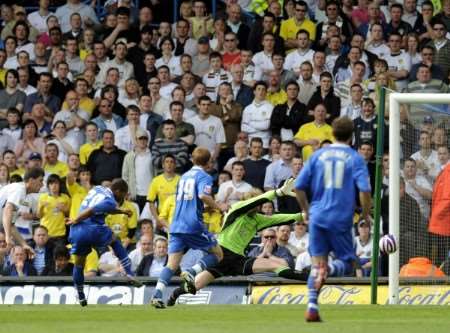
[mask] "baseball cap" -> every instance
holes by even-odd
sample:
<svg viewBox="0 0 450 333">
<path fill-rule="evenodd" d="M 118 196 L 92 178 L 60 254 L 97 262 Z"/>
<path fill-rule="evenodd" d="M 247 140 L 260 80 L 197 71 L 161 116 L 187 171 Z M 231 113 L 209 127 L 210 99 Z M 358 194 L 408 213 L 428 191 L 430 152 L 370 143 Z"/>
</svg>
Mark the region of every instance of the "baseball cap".
<svg viewBox="0 0 450 333">
<path fill-rule="evenodd" d="M 42 160 L 42 157 L 40 153 L 34 152 L 30 154 L 28 160 Z"/>
<path fill-rule="evenodd" d="M 423 120 L 424 123 L 431 123 L 431 125 L 434 121 L 432 116 L 428 115 L 429 116 L 425 116 Z"/>
<path fill-rule="evenodd" d="M 25 8 L 21 6 L 14 6 L 14 14 L 18 14 L 21 13 L 26 14 Z"/>
<path fill-rule="evenodd" d="M 149 137 L 148 133 L 144 130 L 140 129 L 138 129 L 136 133 L 136 137 L 139 138 L 144 137 L 148 138 Z"/>
<path fill-rule="evenodd" d="M 198 39 L 198 44 L 209 44 L 209 38 L 205 36 L 203 36 Z"/>
</svg>

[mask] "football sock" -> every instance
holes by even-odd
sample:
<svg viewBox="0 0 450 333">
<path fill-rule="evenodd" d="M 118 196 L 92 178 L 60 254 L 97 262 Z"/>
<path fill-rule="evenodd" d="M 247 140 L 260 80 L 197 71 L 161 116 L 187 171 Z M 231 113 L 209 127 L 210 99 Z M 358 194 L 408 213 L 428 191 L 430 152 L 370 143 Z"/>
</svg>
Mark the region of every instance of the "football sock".
<svg viewBox="0 0 450 333">
<path fill-rule="evenodd" d="M 75 265 L 73 269 L 73 279 L 74 285 L 77 291 L 79 299 L 80 300 L 87 299 L 85 298 L 84 289 L 84 278 L 83 267 L 81 266 L 77 266 Z"/>
<path fill-rule="evenodd" d="M 338 259 L 336 259 L 331 262 L 328 265 L 329 272 L 329 276 L 340 277 L 349 274 L 352 270 L 353 266 L 349 263 Z"/>
<path fill-rule="evenodd" d="M 315 281 L 318 275 L 319 266 L 317 265 L 313 265 L 310 272 L 307 282 L 308 292 L 308 304 L 307 306 L 308 310 L 317 310 L 318 312 L 318 291 L 315 287 Z"/>
<path fill-rule="evenodd" d="M 115 255 L 117 256 L 122 266 L 128 275 L 134 275 L 131 269 L 131 262 L 125 249 L 122 245 L 120 241 L 116 239 L 110 244 L 113 250 Z"/>
<path fill-rule="evenodd" d="M 186 270 L 194 276 L 205 270 L 207 268 L 216 266 L 219 262 L 217 256 L 213 254 L 209 254 L 200 259 L 198 263 L 193 266 L 192 268 Z"/>
<path fill-rule="evenodd" d="M 308 273 L 289 268 L 290 267 L 283 267 L 278 269 L 274 272 L 280 277 L 296 280 L 305 281 L 308 279 Z"/>
<path fill-rule="evenodd" d="M 154 298 L 162 298 L 163 292 L 169 283 L 174 273 L 170 268 L 166 267 L 164 267 L 160 275 L 156 286 L 153 295 Z"/>
</svg>

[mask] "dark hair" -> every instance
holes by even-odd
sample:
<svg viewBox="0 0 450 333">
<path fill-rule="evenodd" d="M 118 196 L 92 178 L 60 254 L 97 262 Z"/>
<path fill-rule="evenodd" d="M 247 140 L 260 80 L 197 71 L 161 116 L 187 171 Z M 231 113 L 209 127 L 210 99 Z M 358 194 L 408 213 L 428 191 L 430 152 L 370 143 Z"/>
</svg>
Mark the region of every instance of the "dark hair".
<svg viewBox="0 0 450 333">
<path fill-rule="evenodd" d="M 264 86 L 267 91 L 267 83 L 264 81 L 257 81 L 254 86 L 253 90 L 255 91 L 258 86 Z"/>
<path fill-rule="evenodd" d="M 46 184 L 47 184 L 47 187 L 49 187 L 49 185 L 55 183 L 59 183 L 60 187 L 61 187 L 62 184 L 61 179 L 57 174 L 52 174 L 48 176 Z"/>
<path fill-rule="evenodd" d="M 105 94 L 108 92 L 114 92 L 115 96 L 115 98 L 114 100 L 116 101 L 118 97 L 118 88 L 116 86 L 112 85 L 107 85 L 101 89 L 101 99 L 104 99 Z M 114 69 L 116 69 L 115 67 Z M 111 68 L 110 69 L 111 71 Z"/>
<path fill-rule="evenodd" d="M 167 154 L 165 154 L 162 159 L 162 164 L 164 163 L 167 158 L 171 158 L 172 159 L 176 162 L 176 159 L 174 155 L 169 153 Z"/>
<path fill-rule="evenodd" d="M 184 107 L 183 103 L 182 103 L 178 101 L 172 101 L 169 106 L 169 110 L 171 110 L 173 106 L 181 106 L 184 111 Z"/>
<path fill-rule="evenodd" d="M 24 181 L 26 182 L 31 179 L 36 179 L 40 177 L 44 177 L 45 173 L 43 169 L 41 168 L 32 168 L 26 172 L 23 178 Z"/>
<path fill-rule="evenodd" d="M 7 154 L 13 154 L 15 157 L 15 152 L 12 150 L 8 149 L 4 151 L 2 155 L 3 160 L 5 156 Z"/>
<path fill-rule="evenodd" d="M 236 161 L 232 163 L 232 168 L 235 166 L 242 166 L 243 168 L 245 167 L 243 162 L 241 161 Z"/>
<path fill-rule="evenodd" d="M 20 118 L 20 114 L 21 114 L 19 110 L 15 107 L 11 107 L 7 109 L 7 114 L 6 112 L 7 116 L 9 114 L 15 114 L 19 116 Z"/>
<path fill-rule="evenodd" d="M 38 75 L 38 79 L 39 81 L 42 77 L 46 77 L 50 78 L 51 81 L 53 81 L 53 77 L 51 73 L 47 72 L 42 72 Z"/>
<path fill-rule="evenodd" d="M 127 193 L 128 191 L 128 185 L 126 181 L 120 178 L 116 178 L 112 180 L 111 187 L 111 191 L 113 192 L 118 191 L 123 193 Z"/>
<path fill-rule="evenodd" d="M 222 61 L 222 56 L 219 52 L 215 51 L 213 52 L 209 55 L 209 60 L 213 59 L 214 58 L 220 58 Z"/>
<path fill-rule="evenodd" d="M 322 78 L 328 78 L 332 80 L 332 75 L 328 72 L 322 72 L 320 75 L 320 80 L 322 80 Z"/>
<path fill-rule="evenodd" d="M 22 182 L 23 180 L 23 178 L 18 174 L 14 174 L 10 176 L 9 182 L 11 183 L 15 183 Z"/>
<path fill-rule="evenodd" d="M 108 129 L 104 129 L 106 130 L 103 130 L 102 135 L 103 138 L 105 134 L 109 134 L 108 133 L 113 135 L 114 137 L 114 132 Z"/>
<path fill-rule="evenodd" d="M 122 6 L 116 9 L 116 16 L 123 15 L 121 16 L 126 16 L 130 17 L 130 9 L 126 7 Z"/>
<path fill-rule="evenodd" d="M 25 28 L 26 32 L 27 39 L 28 38 L 30 33 L 30 29 L 27 24 L 26 21 L 22 20 L 17 20 L 15 24 L 12 31 L 15 36 L 16 34 L 16 30 L 18 26 L 23 26 Z"/>
<path fill-rule="evenodd" d="M 403 6 L 399 3 L 394 3 L 390 6 L 389 10 L 392 10 L 394 8 L 399 8 L 402 12 L 403 14 Z"/>
<path fill-rule="evenodd" d="M 59 153 L 59 149 L 58 145 L 55 144 L 57 143 L 49 142 L 51 143 L 47 143 L 46 147 L 45 145 L 45 151 L 48 149 L 46 148 L 53 147 L 57 150 L 58 155 Z"/>
<path fill-rule="evenodd" d="M 136 107 L 138 106 L 131 104 L 133 105 L 128 105 L 130 106 L 126 107 L 126 114 L 127 116 L 130 111 L 139 113 L 140 114 L 141 112 L 139 108 L 140 107 Z"/>
<path fill-rule="evenodd" d="M 292 85 L 296 87 L 298 90 L 300 89 L 298 83 L 295 81 L 292 80 L 290 81 L 287 83 L 286 82 L 285 88 L 286 90 L 288 86 L 292 86 Z"/>
<path fill-rule="evenodd" d="M 198 98 L 198 102 L 196 102 L 200 105 L 201 102 L 203 101 L 207 101 L 211 102 L 211 98 L 209 96 L 205 95 L 203 96 L 202 96 Z"/>
<path fill-rule="evenodd" d="M 171 45 L 173 51 L 175 49 L 175 45 L 171 37 L 167 36 L 162 38 L 161 38 L 160 42 L 158 46 L 159 49 L 161 49 L 163 44 L 165 43 L 163 42 L 169 41 Z"/>
<path fill-rule="evenodd" d="M 15 69 L 10 69 L 6 71 L 5 78 L 5 85 L 6 83 L 6 82 L 8 74 L 12 74 L 18 81 L 19 79 L 18 71 Z"/>
<path fill-rule="evenodd" d="M 59 258 L 71 259 L 70 258 L 70 253 L 68 249 L 64 246 L 56 246 L 53 251 L 53 259 L 55 260 Z"/>
<path fill-rule="evenodd" d="M 226 174 L 231 180 L 232 176 L 230 172 L 226 170 L 223 170 L 219 172 L 219 175 L 224 174 Z"/>
<path fill-rule="evenodd" d="M 175 122 L 171 119 L 168 119 L 164 120 L 161 124 L 161 128 L 164 128 L 165 125 L 171 125 L 175 127 L 176 127 L 176 126 Z"/>
<path fill-rule="evenodd" d="M 300 34 L 306 34 L 309 40 L 310 37 L 310 35 L 309 31 L 308 31 L 304 29 L 300 29 L 296 34 L 296 37 L 297 39 Z"/>
<path fill-rule="evenodd" d="M 63 125 L 66 130 L 67 127 L 64 121 L 60 120 L 58 120 L 53 124 L 52 129 L 55 129 L 56 127 L 56 125 L 60 124 L 64 124 Z"/>
<path fill-rule="evenodd" d="M 250 147 L 254 141 L 255 142 L 262 144 L 260 145 L 263 145 L 263 142 L 261 138 L 259 137 L 253 137 L 252 139 L 251 137 L 250 143 Z"/>
<path fill-rule="evenodd" d="M 353 130 L 353 122 L 350 118 L 346 117 L 340 117 L 335 119 L 332 123 L 333 132 L 333 136 L 339 141 L 343 142 L 347 141 L 352 138 Z"/>
<path fill-rule="evenodd" d="M 23 129 L 28 125 L 30 124 L 34 125 L 36 131 L 35 134 L 35 138 L 39 136 L 39 131 L 38 127 L 36 123 L 33 119 L 29 119 L 25 120 L 22 126 L 22 130 Z M 23 131 L 22 133 L 22 138 L 23 136 Z"/>
<path fill-rule="evenodd" d="M 373 148 L 374 146 L 372 142 L 365 140 L 359 144 L 358 148 L 360 148 L 365 145 L 371 146 Z"/>
</svg>

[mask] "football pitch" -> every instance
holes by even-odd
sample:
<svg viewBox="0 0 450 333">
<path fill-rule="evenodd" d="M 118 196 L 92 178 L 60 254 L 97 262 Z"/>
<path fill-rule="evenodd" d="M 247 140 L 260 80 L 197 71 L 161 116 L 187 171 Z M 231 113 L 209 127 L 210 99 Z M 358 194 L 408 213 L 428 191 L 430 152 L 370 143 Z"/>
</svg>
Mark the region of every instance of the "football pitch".
<svg viewBox="0 0 450 333">
<path fill-rule="evenodd" d="M 409 333 L 420 332 L 450 332 L 450 307 L 440 306 L 321 306 L 324 323 L 304 323 L 303 316 L 305 307 L 301 305 L 217 305 L 206 306 L 185 305 L 158 311 L 148 306 L 90 306 L 83 308 L 76 306 L 39 305 L 25 306 L 14 306 L 2 305 L 0 309 L 0 332 L 17 333 L 26 332 L 38 333 L 42 332 L 77 333 L 113 333 L 117 332 L 126 333 L 140 332 L 167 333 L 199 333 L 203 332 L 218 333 L 238 333 L 325 332 L 343 332 L 347 333 L 358 332 L 368 333 L 405 332 Z"/>
</svg>

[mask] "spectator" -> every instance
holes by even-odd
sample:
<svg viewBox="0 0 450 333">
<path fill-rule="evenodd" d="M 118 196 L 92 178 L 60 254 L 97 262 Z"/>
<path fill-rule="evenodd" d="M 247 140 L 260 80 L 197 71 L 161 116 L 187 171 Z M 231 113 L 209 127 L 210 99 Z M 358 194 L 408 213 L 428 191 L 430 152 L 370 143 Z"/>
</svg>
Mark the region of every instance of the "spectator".
<svg viewBox="0 0 450 333">
<path fill-rule="evenodd" d="M 272 33 L 276 31 L 277 19 L 273 13 L 268 11 L 263 15 L 262 21 L 258 20 L 252 26 L 248 39 L 247 44 L 251 51 L 255 54 L 263 49 L 262 45 L 258 42 L 262 40 L 264 44 L 264 37 L 265 33 Z M 278 53 L 284 54 L 284 39 L 277 35 L 274 35 L 274 39 L 275 43 L 274 48 L 275 52 Z"/>
<path fill-rule="evenodd" d="M 252 56 L 253 56 L 252 52 L 248 50 L 241 50 L 241 63 L 243 71 L 243 77 L 242 82 L 247 85 L 253 87 L 256 81 L 256 72 L 254 64 L 252 60 Z"/>
<path fill-rule="evenodd" d="M 104 181 L 111 181 L 112 179 L 121 177 L 123 162 L 126 152 L 118 148 L 114 144 L 114 132 L 108 129 L 103 131 L 102 136 L 103 145 L 98 149 L 94 150 L 89 157 L 87 164 L 88 169 L 91 171 L 92 177 L 93 184 L 100 184 Z M 109 168 L 103 168 L 106 164 Z"/>
<path fill-rule="evenodd" d="M 212 100 L 217 100 L 217 89 L 220 83 L 227 81 L 231 81 L 231 78 L 228 72 L 225 71 L 222 67 L 223 62 L 221 54 L 217 52 L 212 52 L 209 57 L 209 69 L 208 73 L 203 76 L 203 83 L 205 84 L 207 96 Z"/>
<path fill-rule="evenodd" d="M 301 64 L 300 69 L 300 76 L 298 81 L 299 87 L 299 91 L 298 98 L 301 103 L 308 105 L 312 97 L 317 89 L 317 83 L 313 79 L 312 75 L 313 73 L 313 69 L 312 64 L 308 61 L 306 61 Z"/>
<path fill-rule="evenodd" d="M 311 35 L 307 30 L 301 29 L 296 33 L 297 48 L 286 56 L 284 67 L 286 69 L 294 72 L 298 76 L 300 76 L 300 68 L 301 64 L 307 61 L 313 62 L 314 51 L 310 47 L 310 41 Z"/>
<path fill-rule="evenodd" d="M 351 99 L 349 104 L 345 106 L 341 106 L 341 117 L 346 116 L 353 120 L 361 116 L 362 112 L 363 96 L 363 88 L 360 83 L 353 83 L 350 87 L 350 97 Z"/>
<path fill-rule="evenodd" d="M 417 75 L 418 69 L 422 66 L 420 65 L 425 65 L 429 67 L 431 71 L 431 78 L 438 80 L 443 80 L 445 74 L 441 66 L 433 63 L 434 48 L 426 45 L 422 49 L 420 54 L 421 58 L 420 62 L 413 65 L 411 68 L 409 75 L 409 82 L 417 80 Z"/>
<path fill-rule="evenodd" d="M 115 45 L 115 56 L 113 59 L 106 62 L 105 65 L 99 74 L 99 77 L 104 79 L 99 80 L 102 82 L 106 79 L 107 69 L 112 68 L 117 68 L 119 72 L 119 80 L 118 84 L 117 84 L 119 88 L 123 88 L 126 80 L 134 76 L 134 72 L 133 65 L 129 62 L 125 60 L 127 55 L 128 49 L 126 44 L 122 42 L 117 42 Z"/>
<path fill-rule="evenodd" d="M 243 161 L 244 166 L 245 174 L 243 179 L 253 187 L 263 189 L 264 185 L 264 180 L 267 166 L 271 163 L 267 160 L 262 158 L 263 147 L 263 143 L 261 138 L 256 137 L 251 139 L 250 144 L 250 157 Z"/>
<path fill-rule="evenodd" d="M 153 178 L 148 190 L 147 200 L 149 201 L 149 208 L 155 222 L 158 230 L 161 230 L 168 227 L 168 225 L 163 224 L 160 218 L 158 212 L 168 198 L 176 193 L 176 189 L 180 176 L 175 173 L 176 167 L 176 160 L 174 156 L 166 155 L 162 161 L 163 173 Z"/>
<path fill-rule="evenodd" d="M 428 65 L 422 64 L 418 66 L 416 76 L 417 80 L 414 80 L 407 85 L 405 91 L 411 93 L 448 93 L 448 87 L 442 80 L 434 79 L 432 78 L 432 74 L 431 69 Z"/>
<path fill-rule="evenodd" d="M 142 235 L 139 242 L 140 246 L 133 250 L 129 253 L 129 257 L 131 262 L 131 268 L 134 273 L 137 269 L 141 263 L 144 257 L 145 257 L 152 254 L 153 252 L 153 234 L 151 235 L 145 234 L 143 235 Z"/>
<path fill-rule="evenodd" d="M 235 33 L 231 32 L 227 32 L 225 35 L 224 40 L 224 49 L 222 54 L 223 62 L 223 66 L 225 70 L 229 71 L 231 65 L 236 64 L 240 64 L 241 62 L 241 53 L 239 49 L 237 47 L 238 43 L 237 36 Z"/>
<path fill-rule="evenodd" d="M 287 102 L 287 96 L 286 92 L 281 86 L 281 78 L 279 72 L 275 70 L 271 70 L 269 73 L 268 85 L 267 94 L 267 99 L 272 105 L 276 106 L 280 104 L 283 104 Z"/>
<path fill-rule="evenodd" d="M 351 77 L 348 79 L 340 82 L 336 84 L 334 91 L 336 96 L 340 99 L 341 111 L 351 105 L 352 101 L 352 87 L 355 85 L 359 85 L 362 90 L 363 86 L 362 85 L 366 67 L 362 61 L 359 61 L 354 64 Z M 363 92 L 366 94 L 368 92 Z"/>
<path fill-rule="evenodd" d="M 22 133 L 22 138 L 16 144 L 14 150 L 15 150 L 15 154 L 18 159 L 27 159 L 30 155 L 30 154 L 34 152 L 38 153 L 42 153 L 45 145 L 43 139 L 39 137 L 38 127 L 34 120 L 28 119 L 23 123 L 22 128 L 23 126 Z"/>
<path fill-rule="evenodd" d="M 374 160 L 374 147 L 371 141 L 362 141 L 358 147 L 357 145 L 358 152 L 363 158 L 366 163 L 369 174 L 372 193 L 373 194 L 374 194 L 375 188 L 375 176 L 376 170 Z"/>
<path fill-rule="evenodd" d="M 167 263 L 168 257 L 168 243 L 166 238 L 162 237 L 157 237 L 154 241 L 153 249 L 153 253 L 144 256 L 142 260 L 136 270 L 136 275 L 139 276 L 158 277 L 164 267 Z"/>
<path fill-rule="evenodd" d="M 260 81 L 255 84 L 253 89 L 254 95 L 254 101 L 244 109 L 242 116 L 241 129 L 244 132 L 248 133 L 250 139 L 254 137 L 260 137 L 263 141 L 263 147 L 267 149 L 270 136 L 270 121 L 273 109 L 273 105 L 266 100 L 267 90 L 267 86 L 264 82 Z"/>
<path fill-rule="evenodd" d="M 193 56 L 192 61 L 192 72 L 196 75 L 202 77 L 208 72 L 209 66 L 209 59 L 210 51 L 209 42 L 209 38 L 205 36 L 198 38 L 196 55 Z"/>
<path fill-rule="evenodd" d="M 290 236 L 288 242 L 291 246 L 295 248 L 296 256 L 307 252 L 309 245 L 309 235 L 307 225 L 304 221 L 298 221 L 294 223 L 294 228 L 293 232 L 290 233 Z"/>
<path fill-rule="evenodd" d="M 264 187 L 265 191 L 276 189 L 281 182 L 291 177 L 292 175 L 292 171 L 291 164 L 294 156 L 295 150 L 295 144 L 291 141 L 282 141 L 280 149 L 280 157 L 278 160 L 274 161 L 267 167 L 266 172 L 264 183 Z"/>
<path fill-rule="evenodd" d="M 178 86 L 174 83 L 170 81 L 171 79 L 171 72 L 168 66 L 162 64 L 159 68 L 156 64 L 157 68 L 157 73 L 158 71 L 157 78 L 158 76 L 160 86 L 158 87 L 160 95 L 167 100 L 170 100 L 171 95 L 173 90 Z M 177 69 L 179 66 L 179 62 L 176 63 Z M 152 98 L 155 98 L 156 96 L 154 97 L 152 93 Z M 168 39 L 168 41 L 173 41 L 170 39 Z M 158 98 L 155 100 L 157 101 L 160 99 Z M 152 79 L 149 83 L 153 81 Z"/>
<path fill-rule="evenodd" d="M 449 72 L 450 66 L 450 43 L 446 36 L 448 30 L 443 22 L 438 19 L 431 24 L 433 29 L 431 38 L 433 39 L 426 45 L 433 48 L 434 52 L 432 62 L 433 64 L 438 65 L 442 68 L 444 75 Z"/>
<path fill-rule="evenodd" d="M 78 0 L 68 0 L 66 5 L 61 6 L 57 9 L 55 14 L 60 22 L 62 31 L 67 33 L 70 29 L 70 22 L 71 14 L 75 13 L 79 13 L 80 16 L 84 18 L 84 23 L 87 27 L 95 24 L 99 24 L 99 22 L 95 12 L 90 6 L 82 3 Z"/>
<path fill-rule="evenodd" d="M 330 26 L 336 26 L 340 27 L 341 34 L 340 38 L 343 43 L 350 40 L 353 30 L 351 23 L 345 15 L 340 15 L 339 4 L 335 1 L 330 1 L 326 3 L 325 8 L 326 19 L 317 24 L 315 43 L 317 49 L 323 48 L 326 44 L 327 40 L 327 31 Z"/>
<path fill-rule="evenodd" d="M 69 262 L 70 258 L 70 253 L 66 246 L 58 247 L 53 250 L 53 264 L 48 273 L 48 276 L 72 276 L 73 272 L 73 264 Z"/>
<path fill-rule="evenodd" d="M 241 161 L 237 161 L 232 164 L 231 172 L 232 176 L 231 180 L 225 182 L 219 186 L 219 190 L 216 199 L 219 203 L 223 203 L 229 206 L 243 199 L 246 193 L 252 190 L 252 186 L 243 180 L 245 174 L 245 170 L 244 165 Z"/>
<path fill-rule="evenodd" d="M 363 101 L 361 115 L 357 118 L 353 120 L 354 124 L 354 147 L 358 147 L 364 142 L 369 142 L 375 148 L 377 144 L 377 116 L 375 113 L 375 105 L 372 99 L 366 97 Z M 388 134 L 388 129 L 386 128 L 384 129 L 385 139 L 385 144 L 387 144 Z"/>
<path fill-rule="evenodd" d="M 325 108 L 326 112 L 326 121 L 329 125 L 336 118 L 340 116 L 341 103 L 340 98 L 334 95 L 334 90 L 332 84 L 332 78 L 331 73 L 325 72 L 320 75 L 320 85 L 312 96 L 307 106 L 308 114 L 310 116 L 314 116 L 314 111 L 318 104 L 323 104 Z"/>
<path fill-rule="evenodd" d="M 136 242 L 135 238 L 135 234 L 137 227 L 137 221 L 139 212 L 139 208 L 137 204 L 128 200 L 125 198 L 122 202 L 118 201 L 117 207 L 123 211 L 127 211 L 132 214 L 109 214 L 105 219 L 105 223 L 112 231 L 116 238 L 120 240 L 124 248 L 129 252 L 135 248 Z"/>
<path fill-rule="evenodd" d="M 299 86 L 295 81 L 291 81 L 286 85 L 287 101 L 288 102 L 275 106 L 271 118 L 271 128 L 272 134 L 279 135 L 281 136 L 282 140 L 292 140 L 293 136 L 304 123 L 306 123 L 307 115 L 306 107 L 303 103 L 299 102 L 297 97 L 299 93 Z"/>
<path fill-rule="evenodd" d="M 124 274 L 124 270 L 119 260 L 115 254 L 111 247 L 108 246 L 108 249 L 100 256 L 98 264 L 98 269 L 101 277 L 118 277 Z"/>
<path fill-rule="evenodd" d="M 207 96 L 204 96 L 199 98 L 197 105 L 199 111 L 198 115 L 188 120 L 195 127 L 195 143 L 197 146 L 201 146 L 208 149 L 211 154 L 211 160 L 216 161 L 220 153 L 222 145 L 226 143 L 225 133 L 222 121 L 217 117 L 210 114 L 211 99 Z"/>
<path fill-rule="evenodd" d="M 213 31 L 213 20 L 209 14 L 208 16 L 206 4 L 203 0 L 197 0 L 193 2 L 193 6 L 194 16 L 190 17 L 189 20 L 191 24 L 191 32 L 194 39 L 199 40 L 203 37 L 210 35 Z"/>
<path fill-rule="evenodd" d="M 278 246 L 286 248 L 289 252 L 294 258 L 297 256 L 297 252 L 296 248 L 292 246 L 289 242 L 290 237 L 291 233 L 291 229 L 290 225 L 282 225 L 277 227 L 277 238 L 276 242 Z"/>
<path fill-rule="evenodd" d="M 59 150 L 57 143 L 48 143 L 45 145 L 44 156 L 44 165 L 43 165 L 46 175 L 55 174 L 61 178 L 66 177 L 69 171 L 68 167 L 66 163 L 58 160 Z"/>
<path fill-rule="evenodd" d="M 2 129 L 2 133 L 6 134 L 10 136 L 14 142 L 17 142 L 20 138 L 22 134 L 22 129 L 20 125 L 21 121 L 21 112 L 17 109 L 13 107 L 7 110 L 6 115 L 7 125 L 6 127 Z"/>
<path fill-rule="evenodd" d="M 356 254 L 358 258 L 360 266 L 363 272 L 363 276 L 367 277 L 370 276 L 372 265 L 372 255 L 373 239 L 370 230 L 370 222 L 364 220 L 360 220 L 358 224 L 358 236 L 355 237 L 356 249 Z"/>
<path fill-rule="evenodd" d="M 294 4 L 295 9 L 294 16 L 286 20 L 282 21 L 280 29 L 280 36 L 284 39 L 285 43 L 285 47 L 288 52 L 293 49 L 298 48 L 298 39 L 297 39 L 299 30 L 305 30 L 308 34 L 308 39 L 314 41 L 316 37 L 316 25 L 310 20 L 306 16 L 308 10 L 308 6 L 306 2 L 302 1 L 299 1 Z"/>
<path fill-rule="evenodd" d="M 277 72 L 279 74 L 280 80 L 280 84 L 283 89 L 286 89 L 286 86 L 289 82 L 298 80 L 297 79 L 297 77 L 292 71 L 284 69 L 284 61 L 285 59 L 283 55 L 278 53 L 273 53 L 272 56 L 273 70 Z M 267 81 L 267 77 L 266 75 L 263 79 L 263 80 Z"/>
<path fill-rule="evenodd" d="M 275 35 L 271 32 L 265 32 L 262 37 L 262 42 L 263 50 L 255 53 L 252 59 L 253 64 L 255 67 L 255 74 L 254 76 L 255 80 L 261 80 L 269 75 L 269 72 L 274 69 L 274 65 L 272 61 L 272 57 L 274 53 L 275 41 Z"/>
<path fill-rule="evenodd" d="M 115 132 L 116 144 L 118 148 L 124 151 L 130 151 L 136 147 L 137 139 L 136 135 L 138 131 L 147 131 L 143 128 L 139 126 L 140 114 L 139 108 L 135 105 L 131 105 L 126 108 L 126 115 L 127 125 L 120 128 Z M 151 134 L 147 133 L 149 139 Z"/>
<path fill-rule="evenodd" d="M 156 61 L 156 51 L 152 52 L 149 51 L 141 56 L 140 53 L 142 51 L 133 51 L 137 54 L 135 56 L 134 54 L 130 60 L 133 64 L 136 77 L 137 81 L 138 81 L 140 86 L 145 88 L 147 85 L 149 80 L 157 76 L 157 70 L 155 65 Z M 136 49 L 139 46 L 135 46 Z M 130 52 L 133 50 L 131 48 Z M 136 57 L 137 59 L 133 58 Z"/>
<path fill-rule="evenodd" d="M 55 174 L 50 174 L 47 179 L 47 183 L 46 183 L 49 193 L 41 193 L 39 198 L 38 211 L 37 215 L 40 219 L 40 225 L 45 227 L 48 231 L 49 243 L 52 247 L 59 246 L 65 246 L 67 242 L 66 235 L 66 231 L 65 218 L 69 216 L 70 206 L 70 199 L 68 195 L 61 192 L 62 182 L 60 177 Z"/>
<path fill-rule="evenodd" d="M 432 149 L 431 135 L 425 131 L 421 131 L 419 139 L 419 150 L 411 155 L 411 158 L 416 161 L 417 174 L 423 176 L 432 182 L 434 180 L 433 175 L 437 175 L 439 172 L 439 165 L 440 165 L 437 152 L 436 150 Z"/>
<path fill-rule="evenodd" d="M 244 74 L 242 65 L 236 65 L 231 66 L 231 74 L 232 78 L 231 85 L 234 99 L 243 109 L 253 102 L 254 95 L 252 89 L 243 82 Z"/>
<path fill-rule="evenodd" d="M 109 130 L 114 132 L 123 127 L 123 119 L 118 115 L 113 112 L 113 107 L 111 101 L 103 97 L 98 105 L 100 114 L 95 118 L 91 121 L 96 124 L 101 135 L 104 131 Z"/>
<path fill-rule="evenodd" d="M 294 258 L 286 247 L 277 245 L 277 238 L 275 229 L 269 228 L 262 231 L 262 243 L 257 247 L 251 250 L 248 254 L 249 257 L 264 258 L 275 260 L 280 262 L 280 264 L 294 268 Z"/>
<path fill-rule="evenodd" d="M 5 124 L 6 112 L 10 107 L 14 107 L 21 111 L 23 110 L 26 98 L 27 98 L 24 92 L 20 91 L 18 88 L 19 76 L 16 70 L 11 69 L 6 72 L 5 77 L 5 89 L 0 91 L 0 120 Z M 6 125 L 1 126 L 3 127 Z"/>
<path fill-rule="evenodd" d="M 432 186 L 430 182 L 423 176 L 417 174 L 417 162 L 411 158 L 405 159 L 403 172 L 405 183 L 405 192 L 415 200 L 420 208 L 421 213 L 424 219 L 428 219 L 430 211 L 429 201 L 432 197 Z"/>
<path fill-rule="evenodd" d="M 56 69 L 57 75 L 52 84 L 51 93 L 53 94 L 61 100 L 64 99 L 68 91 L 74 89 L 73 83 L 68 79 L 69 69 L 69 65 L 65 62 L 61 62 L 57 64 Z"/>
<path fill-rule="evenodd" d="M 69 155 L 74 153 L 79 150 L 79 143 L 76 139 L 72 137 L 67 135 L 67 128 L 65 124 L 62 120 L 58 120 L 54 123 L 52 132 L 47 138 L 47 144 L 51 143 L 56 145 L 58 148 L 58 160 L 67 163 Z"/>
<path fill-rule="evenodd" d="M 37 30 L 40 34 L 42 34 L 48 31 L 48 28 L 46 22 L 49 17 L 53 15 L 54 14 L 47 9 L 49 9 L 50 1 L 46 0 L 39 0 L 39 9 L 28 14 L 27 19 L 27 20 L 31 26 Z"/>
<path fill-rule="evenodd" d="M 192 124 L 183 121 L 184 107 L 182 103 L 177 101 L 173 101 L 175 102 L 170 103 L 170 118 L 175 122 L 176 128 L 176 137 L 184 141 L 188 146 L 192 146 L 194 142 L 195 136 L 195 130 Z M 163 137 L 162 127 L 160 125 L 156 135 L 157 139 L 162 139 Z"/>
<path fill-rule="evenodd" d="M 19 245 L 15 245 L 11 250 L 11 254 L 10 255 L 11 261 L 4 271 L 2 275 L 9 276 L 15 276 L 20 277 L 29 276 L 33 276 L 37 275 L 35 270 L 31 262 L 27 257 L 27 255 L 23 247 Z"/>
<path fill-rule="evenodd" d="M 44 276 L 49 275 L 52 266 L 54 266 L 53 259 L 53 250 L 51 246 L 52 245 L 48 243 L 49 239 L 48 234 L 48 230 L 45 226 L 41 225 L 34 229 L 33 238 L 31 246 L 36 254 L 32 260 L 32 264 L 37 274 L 35 275 Z"/>
<path fill-rule="evenodd" d="M 59 98 L 51 93 L 53 78 L 51 74 L 47 72 L 39 73 L 39 77 L 37 85 L 37 92 L 30 95 L 26 97 L 24 109 L 24 113 L 28 113 L 31 112 L 33 105 L 39 103 L 45 104 L 47 108 L 51 111 L 53 115 L 57 113 L 60 109 L 61 102 Z"/>
<path fill-rule="evenodd" d="M 175 47 L 174 41 L 169 37 L 163 37 L 159 43 L 159 49 L 161 49 L 161 57 L 157 59 L 155 65 L 158 69 L 162 66 L 167 66 L 169 70 L 171 75 L 170 80 L 182 74 L 180 67 L 180 57 L 173 54 Z"/>
<path fill-rule="evenodd" d="M 278 197 L 277 200 L 278 212 L 283 213 L 296 213 L 302 210 L 300 208 L 296 199 L 290 196 L 285 196 L 281 197 Z M 298 157 L 293 157 L 291 164 L 292 174 L 292 178 L 296 178 L 303 167 L 303 162 L 302 158 Z M 282 180 L 278 186 L 283 186 L 285 180 Z"/>
<path fill-rule="evenodd" d="M 250 28 L 246 24 L 242 22 L 241 11 L 241 7 L 237 4 L 232 4 L 227 7 L 227 19 L 226 23 L 228 28 L 234 33 L 235 33 L 239 41 L 238 46 L 239 49 L 247 49 L 247 39 L 250 32 Z"/>
</svg>

